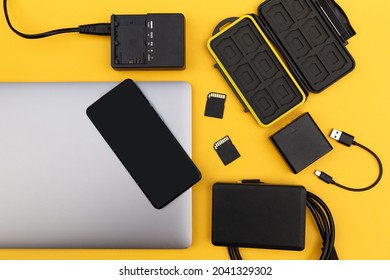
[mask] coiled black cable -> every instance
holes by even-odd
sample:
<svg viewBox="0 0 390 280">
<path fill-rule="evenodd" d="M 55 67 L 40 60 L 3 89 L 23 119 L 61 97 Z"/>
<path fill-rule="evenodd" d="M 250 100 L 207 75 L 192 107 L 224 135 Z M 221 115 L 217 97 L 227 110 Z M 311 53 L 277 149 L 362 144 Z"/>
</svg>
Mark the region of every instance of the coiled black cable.
<svg viewBox="0 0 390 280">
<path fill-rule="evenodd" d="M 310 192 L 306 192 L 306 205 L 309 209 L 315 220 L 323 241 L 322 253 L 319 259 L 324 260 L 334 259 L 335 251 L 334 247 L 335 237 L 335 226 L 332 214 L 326 204 L 317 196 Z"/>
<path fill-rule="evenodd" d="M 317 196 L 310 192 L 306 192 L 306 205 L 310 211 L 316 223 L 320 233 L 323 241 L 323 245 L 322 252 L 319 259 L 322 260 L 333 260 L 338 259 L 336 251 L 334 247 L 335 237 L 335 226 L 332 214 L 327 206 L 324 201 Z M 242 260 L 242 258 L 238 247 L 228 247 L 229 256 L 233 260 Z"/>
</svg>

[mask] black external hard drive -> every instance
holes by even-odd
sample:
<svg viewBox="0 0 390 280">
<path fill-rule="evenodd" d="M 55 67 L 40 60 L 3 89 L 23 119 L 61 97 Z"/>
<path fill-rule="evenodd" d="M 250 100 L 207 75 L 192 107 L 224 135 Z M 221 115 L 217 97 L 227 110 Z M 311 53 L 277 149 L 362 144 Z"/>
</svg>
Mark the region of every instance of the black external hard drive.
<svg viewBox="0 0 390 280">
<path fill-rule="evenodd" d="M 155 208 L 159 209 L 165 206 L 201 179 L 201 173 L 165 124 L 140 90 L 132 80 L 128 78 L 87 108 L 87 115 L 108 144 Z"/>
<path fill-rule="evenodd" d="M 257 184 L 219 183 L 215 183 L 213 187 L 212 210 L 212 243 L 217 246 L 243 247 L 294 250 L 303 250 L 305 245 L 305 217 L 306 189 L 302 186 L 278 185 Z"/>
</svg>

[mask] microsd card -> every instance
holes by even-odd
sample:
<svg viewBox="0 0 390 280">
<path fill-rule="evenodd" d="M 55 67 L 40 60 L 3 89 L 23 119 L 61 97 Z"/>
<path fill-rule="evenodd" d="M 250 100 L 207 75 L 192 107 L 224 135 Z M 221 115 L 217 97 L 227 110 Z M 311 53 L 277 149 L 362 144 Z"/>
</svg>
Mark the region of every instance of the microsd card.
<svg viewBox="0 0 390 280">
<path fill-rule="evenodd" d="M 204 115 L 206 116 L 218 118 L 223 118 L 224 110 L 224 106 L 226 98 L 226 94 L 216 93 L 217 92 L 212 92 L 208 94 L 207 99 L 205 111 Z"/>
<path fill-rule="evenodd" d="M 229 164 L 230 163 L 236 159 L 240 157 L 240 154 L 230 139 L 227 135 L 214 143 L 214 148 L 224 164 L 225 165 Z"/>
</svg>

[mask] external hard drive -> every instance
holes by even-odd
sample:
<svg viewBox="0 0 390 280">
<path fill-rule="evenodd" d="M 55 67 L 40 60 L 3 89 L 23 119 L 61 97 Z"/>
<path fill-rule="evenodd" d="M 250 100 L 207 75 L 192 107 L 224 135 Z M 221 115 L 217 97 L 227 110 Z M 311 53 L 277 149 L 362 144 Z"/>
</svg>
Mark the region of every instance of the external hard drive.
<svg viewBox="0 0 390 280">
<path fill-rule="evenodd" d="M 243 247 L 277 249 L 296 250 L 303 250 L 305 245 L 305 215 L 306 191 L 304 187 L 298 186 L 255 184 L 216 183 L 213 187 L 212 210 L 212 243 L 218 246 Z"/>
</svg>

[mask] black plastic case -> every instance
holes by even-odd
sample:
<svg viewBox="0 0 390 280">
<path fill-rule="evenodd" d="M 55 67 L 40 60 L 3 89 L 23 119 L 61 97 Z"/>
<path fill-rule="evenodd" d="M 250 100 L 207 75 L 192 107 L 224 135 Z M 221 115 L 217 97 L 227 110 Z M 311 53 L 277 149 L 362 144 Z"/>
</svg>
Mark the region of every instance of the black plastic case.
<svg viewBox="0 0 390 280">
<path fill-rule="evenodd" d="M 289 72 L 286 65 L 278 55 L 252 16 L 247 15 L 242 17 L 230 25 L 221 35 L 214 38 L 210 43 L 211 48 L 227 73 L 224 75 L 230 77 L 237 90 L 238 95 L 243 101 L 244 106 L 249 109 L 260 124 L 267 126 L 273 123 L 278 118 L 304 102 L 306 98 L 305 94 L 296 81 Z"/>
<path fill-rule="evenodd" d="M 325 155 L 333 149 L 331 145 L 316 123 L 309 113 L 306 112 L 286 126 L 270 136 L 270 139 L 284 159 L 292 171 L 296 174 L 310 165 Z"/>
<path fill-rule="evenodd" d="M 161 14 L 151 13 L 153 14 L 133 15 L 111 15 L 111 66 L 117 70 L 140 69 L 185 69 L 185 18 L 183 14 L 179 13 L 159 13 Z"/>
<path fill-rule="evenodd" d="M 267 0 L 258 7 L 258 15 L 247 15 L 225 19 L 217 25 L 208 43 L 208 48 L 217 62 L 215 66 L 221 73 L 241 102 L 246 112 L 250 111 L 260 125 L 265 127 L 269 126 L 305 102 L 308 92 L 318 93 L 323 90 L 354 69 L 355 63 L 352 57 L 346 48 L 347 40 L 355 34 L 344 12 L 333 0 Z M 227 23 L 231 24 L 225 27 Z"/>
<path fill-rule="evenodd" d="M 228 183 L 218 182 L 213 185 L 212 202 L 212 244 L 218 246 L 225 246 L 259 248 L 291 250 L 303 250 L 305 246 L 305 234 L 306 216 L 305 212 L 306 196 L 306 190 L 303 186 L 259 184 L 253 183 Z"/>
</svg>

